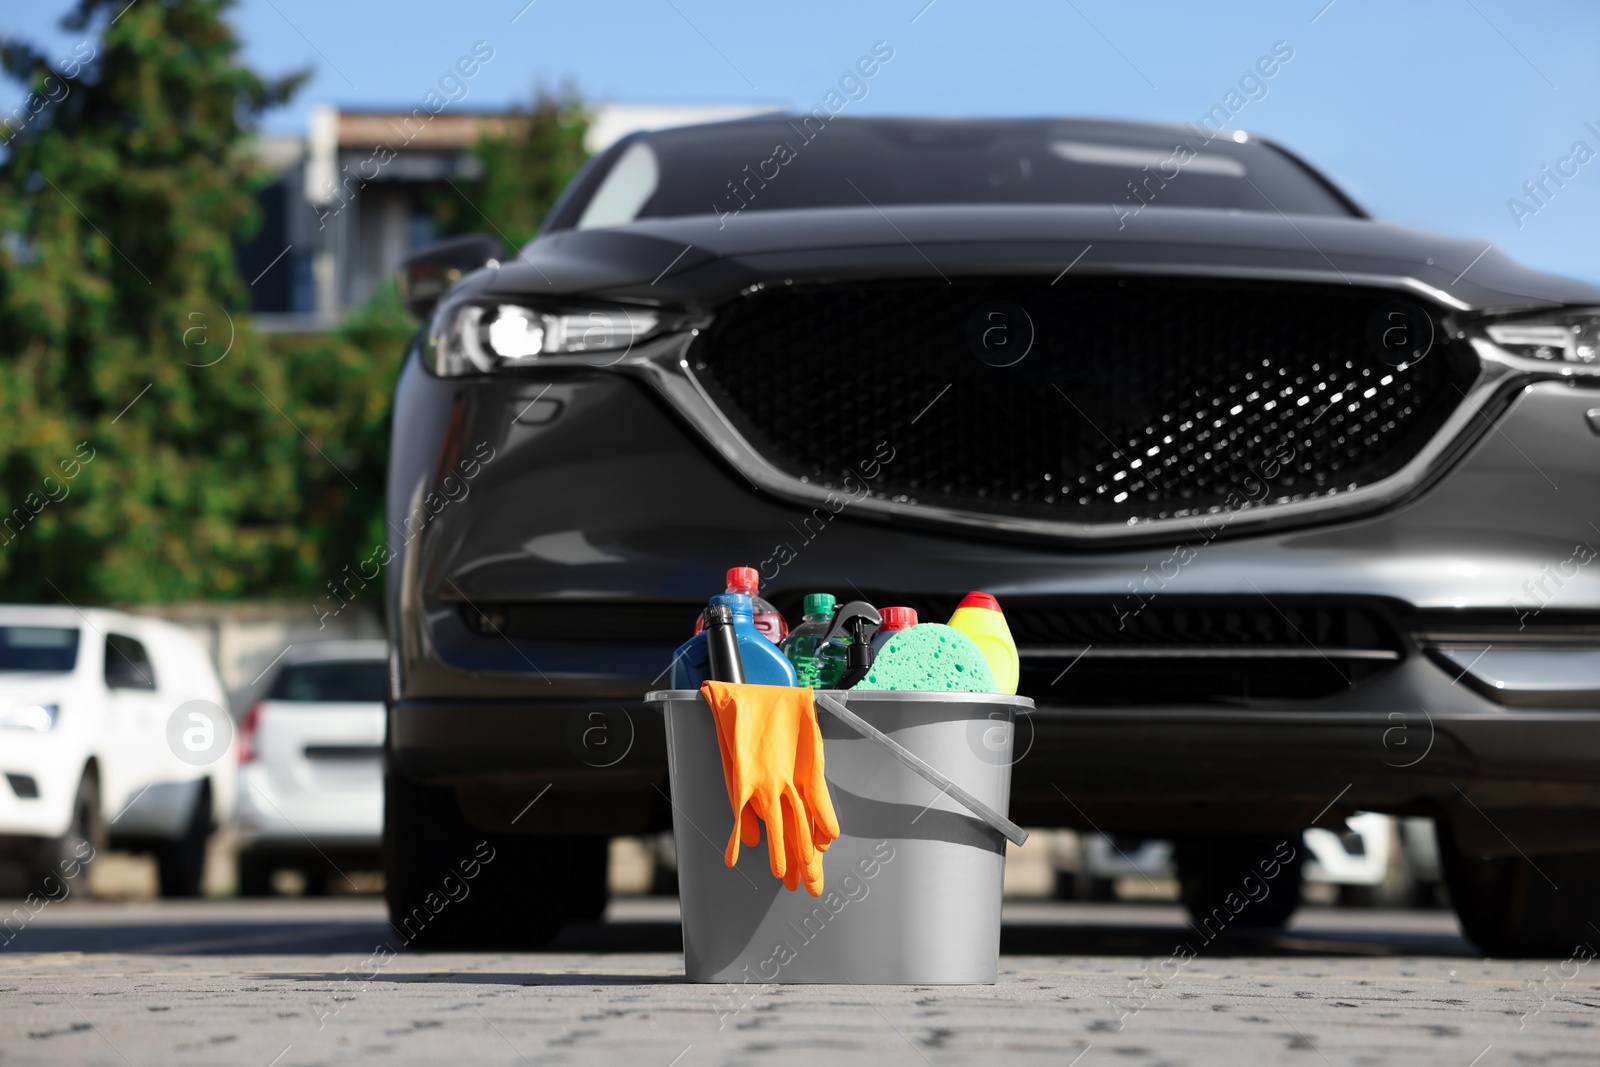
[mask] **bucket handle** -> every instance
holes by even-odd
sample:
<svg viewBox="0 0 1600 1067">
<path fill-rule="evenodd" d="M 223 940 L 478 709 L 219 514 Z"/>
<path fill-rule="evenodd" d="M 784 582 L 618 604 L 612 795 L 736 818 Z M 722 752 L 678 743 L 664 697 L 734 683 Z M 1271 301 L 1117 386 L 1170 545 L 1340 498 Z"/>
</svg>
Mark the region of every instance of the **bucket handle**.
<svg viewBox="0 0 1600 1067">
<path fill-rule="evenodd" d="M 1028 833 L 1015 823 L 956 784 L 945 775 L 849 709 L 839 699 L 824 691 L 813 691 L 815 702 L 859 734 L 883 748 L 908 768 L 951 796 L 1007 839 L 1021 847 L 1028 838 Z"/>
</svg>

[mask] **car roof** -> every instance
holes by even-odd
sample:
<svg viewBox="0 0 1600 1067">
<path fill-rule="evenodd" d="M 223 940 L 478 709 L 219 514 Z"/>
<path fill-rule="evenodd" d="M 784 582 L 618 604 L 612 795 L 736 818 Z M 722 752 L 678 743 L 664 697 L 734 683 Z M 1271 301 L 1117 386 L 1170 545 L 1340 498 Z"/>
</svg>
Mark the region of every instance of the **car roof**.
<svg viewBox="0 0 1600 1067">
<path fill-rule="evenodd" d="M 0 625 L 45 626 L 82 626 L 86 624 L 96 629 L 114 628 L 141 629 L 148 622 L 146 618 L 104 608 L 82 608 L 54 605 L 14 605 L 0 605 Z"/>
<path fill-rule="evenodd" d="M 335 661 L 361 661 L 368 660 L 382 662 L 387 661 L 388 651 L 387 642 L 379 639 L 314 641 L 292 644 L 282 660 L 282 665 Z"/>
<path fill-rule="evenodd" d="M 1173 134 L 1195 135 L 1196 127 L 1176 122 L 1098 118 L 1082 116 L 1026 116 L 956 117 L 901 115 L 832 115 L 827 116 L 828 124 L 901 131 L 1038 131 L 1169 136 Z M 686 132 L 709 129 L 765 126 L 779 128 L 811 118 L 815 121 L 815 112 L 796 111 L 788 113 L 764 113 L 735 118 L 636 131 L 629 138 L 646 140 Z M 1231 138 L 1236 131 L 1232 126 L 1203 131 L 1213 137 Z"/>
</svg>

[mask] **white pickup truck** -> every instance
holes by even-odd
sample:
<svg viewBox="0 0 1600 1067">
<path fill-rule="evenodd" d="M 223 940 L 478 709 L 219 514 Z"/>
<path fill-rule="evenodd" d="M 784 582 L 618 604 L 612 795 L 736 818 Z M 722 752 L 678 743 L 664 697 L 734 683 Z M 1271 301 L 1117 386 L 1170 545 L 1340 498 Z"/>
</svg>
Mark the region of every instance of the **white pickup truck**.
<svg viewBox="0 0 1600 1067">
<path fill-rule="evenodd" d="M 106 610 L 0 605 L 0 852 L 26 864 L 30 891 L 60 896 L 59 886 L 82 877 L 97 851 L 108 846 L 155 853 L 162 896 L 195 896 L 201 891 L 206 841 L 212 829 L 231 818 L 237 774 L 232 725 L 218 673 L 200 643 L 173 623 Z"/>
</svg>

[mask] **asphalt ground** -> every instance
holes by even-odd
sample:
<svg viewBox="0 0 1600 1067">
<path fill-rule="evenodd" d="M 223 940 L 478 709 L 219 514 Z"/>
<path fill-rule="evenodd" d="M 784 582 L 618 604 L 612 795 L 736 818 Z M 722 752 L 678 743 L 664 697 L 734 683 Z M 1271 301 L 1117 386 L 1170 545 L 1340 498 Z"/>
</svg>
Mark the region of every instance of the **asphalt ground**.
<svg viewBox="0 0 1600 1067">
<path fill-rule="evenodd" d="M 685 983 L 675 900 L 637 897 L 613 901 L 604 923 L 569 927 L 549 950 L 536 953 L 389 953 L 379 947 L 396 942 L 379 901 L 370 898 L 64 903 L 45 906 L 0 947 L 0 1064 L 221 1065 L 284 1067 L 318 1064 L 620 1064 L 629 1067 L 697 1067 L 709 1064 L 1117 1064 L 1502 1065 L 1600 1063 L 1600 971 L 1581 961 L 1485 961 L 1461 938 L 1450 912 L 1302 908 L 1286 931 L 1254 939 L 1204 944 L 1174 967 L 1176 945 L 1198 941 L 1175 905 L 1013 902 L 1006 907 L 999 982 L 993 987 L 770 986 L 749 990 Z"/>
</svg>

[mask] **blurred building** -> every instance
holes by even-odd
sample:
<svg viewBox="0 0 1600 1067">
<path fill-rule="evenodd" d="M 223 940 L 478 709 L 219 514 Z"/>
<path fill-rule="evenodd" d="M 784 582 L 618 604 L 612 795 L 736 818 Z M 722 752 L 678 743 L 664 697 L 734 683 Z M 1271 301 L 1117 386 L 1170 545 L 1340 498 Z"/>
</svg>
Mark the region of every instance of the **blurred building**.
<svg viewBox="0 0 1600 1067">
<path fill-rule="evenodd" d="M 481 175 L 481 165 L 471 151 L 480 134 L 502 132 L 515 117 L 510 113 L 445 110 L 422 121 L 412 110 L 342 110 L 329 104 L 313 108 L 305 136 L 264 135 L 258 143 L 258 156 L 276 177 L 257 195 L 263 224 L 252 240 L 238 249 L 239 270 L 249 288 L 258 327 L 269 330 L 327 330 L 345 311 L 364 305 L 409 250 L 433 239 L 430 205 L 434 196 Z M 635 131 L 739 118 L 779 110 L 775 106 L 744 105 L 607 104 L 594 108 L 585 146 L 593 154 Z"/>
</svg>

